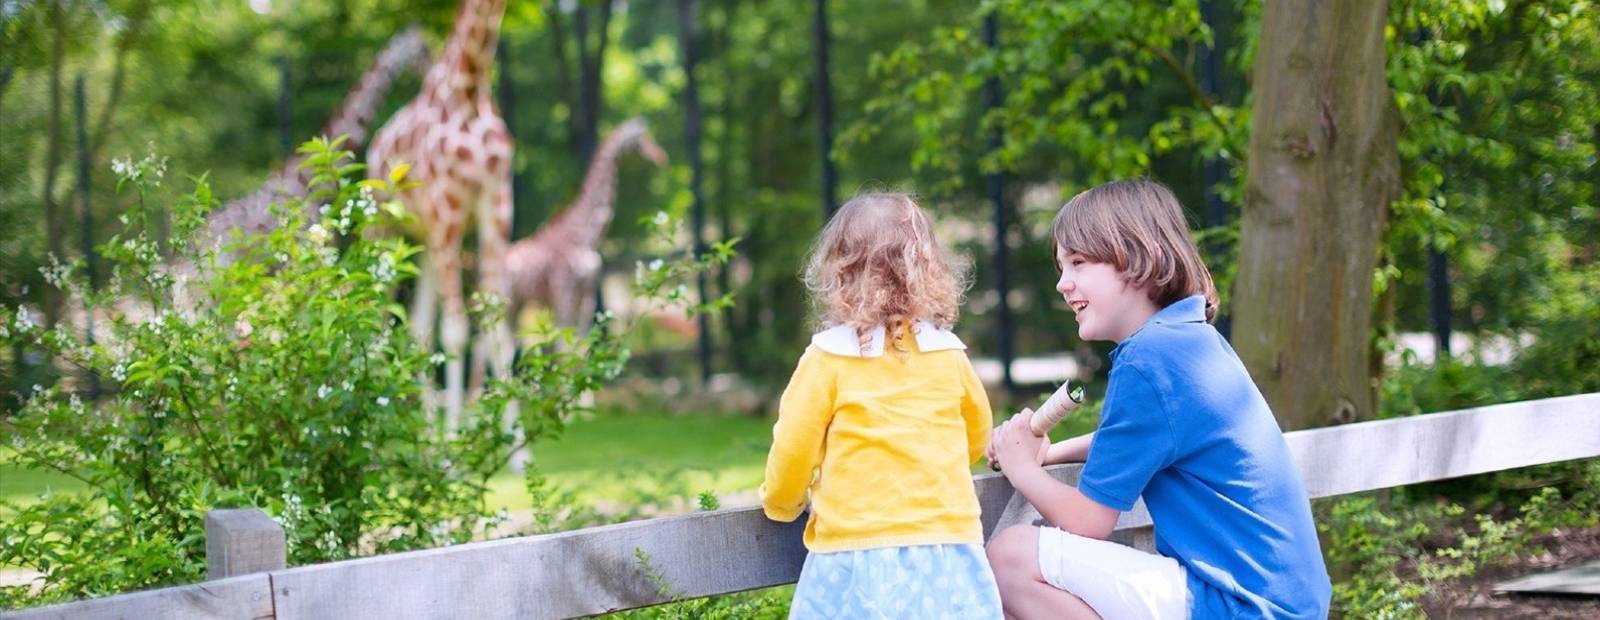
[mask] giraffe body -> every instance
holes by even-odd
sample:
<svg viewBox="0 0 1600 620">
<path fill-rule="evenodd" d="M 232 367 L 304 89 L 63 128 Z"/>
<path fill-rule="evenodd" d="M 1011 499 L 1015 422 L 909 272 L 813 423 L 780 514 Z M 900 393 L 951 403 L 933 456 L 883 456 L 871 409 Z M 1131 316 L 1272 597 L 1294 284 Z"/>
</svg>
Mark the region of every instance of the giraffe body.
<svg viewBox="0 0 1600 620">
<path fill-rule="evenodd" d="M 503 262 L 509 241 L 512 207 L 510 164 L 513 151 L 511 136 L 493 101 L 488 81 L 505 0 L 464 0 L 445 50 L 426 75 L 421 93 L 401 110 L 378 132 L 368 152 L 368 173 L 381 178 L 387 176 L 392 166 L 403 162 L 413 166 L 407 178 L 416 183 L 395 195 L 416 218 L 425 250 L 410 319 L 414 333 L 425 346 L 431 346 L 435 319 L 440 322 L 440 341 L 446 353 L 446 409 L 450 427 L 457 427 L 464 402 L 464 364 L 461 362 L 470 336 L 462 283 L 462 242 L 470 227 L 477 226 L 479 291 L 508 298 Z M 513 345 L 509 323 L 504 321 L 487 334 L 488 356 L 497 374 L 509 375 Z"/>
<path fill-rule="evenodd" d="M 365 142 L 377 109 L 393 82 L 405 70 L 424 67 L 428 58 L 428 51 L 420 29 L 414 26 L 393 37 L 318 135 L 326 137 L 349 136 L 348 146 L 352 148 Z M 311 173 L 301 167 L 307 156 L 296 152 L 284 162 L 255 192 L 235 200 L 208 215 L 206 230 L 213 242 L 225 241 L 231 229 L 238 229 L 246 235 L 264 234 L 277 226 L 277 220 L 271 210 L 271 205 L 284 199 L 305 196 Z M 311 213 L 307 219 L 314 222 L 317 214 Z"/>
<path fill-rule="evenodd" d="M 651 137 L 643 120 L 636 118 L 625 122 L 612 132 L 594 154 L 582 188 L 575 200 L 552 217 L 533 234 L 513 244 L 506 255 L 506 268 L 511 285 L 512 317 L 524 306 L 533 305 L 549 308 L 558 324 L 585 330 L 593 320 L 595 294 L 602 262 L 598 246 L 614 214 L 617 160 L 628 148 L 634 148 L 658 166 L 666 165 L 666 155 Z"/>
</svg>

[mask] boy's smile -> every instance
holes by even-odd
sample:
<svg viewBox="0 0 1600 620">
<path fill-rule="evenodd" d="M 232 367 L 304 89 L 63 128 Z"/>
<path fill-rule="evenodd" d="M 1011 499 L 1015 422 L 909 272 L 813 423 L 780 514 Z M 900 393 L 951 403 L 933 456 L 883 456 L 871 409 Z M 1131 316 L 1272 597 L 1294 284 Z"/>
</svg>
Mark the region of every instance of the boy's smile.
<svg viewBox="0 0 1600 620">
<path fill-rule="evenodd" d="M 1108 263 L 1091 261 L 1081 254 L 1068 252 L 1058 247 L 1056 259 L 1063 274 L 1055 287 L 1072 310 L 1078 323 L 1078 334 L 1084 340 L 1103 340 L 1119 342 L 1138 329 L 1160 309 L 1150 300 L 1145 287 L 1128 285 L 1114 266 Z"/>
</svg>

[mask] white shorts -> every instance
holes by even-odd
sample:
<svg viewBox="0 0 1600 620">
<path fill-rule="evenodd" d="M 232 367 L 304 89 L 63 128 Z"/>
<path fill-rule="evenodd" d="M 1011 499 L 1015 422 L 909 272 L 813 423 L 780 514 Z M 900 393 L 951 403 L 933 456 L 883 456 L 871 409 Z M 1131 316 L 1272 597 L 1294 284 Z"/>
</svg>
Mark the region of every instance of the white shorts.
<svg viewBox="0 0 1600 620">
<path fill-rule="evenodd" d="M 1053 527 L 1040 527 L 1038 552 L 1041 574 L 1048 583 L 1081 599 L 1106 620 L 1185 620 L 1188 616 L 1190 601 L 1185 569 L 1173 558 L 1144 552 L 1113 542 L 1074 535 Z"/>
</svg>

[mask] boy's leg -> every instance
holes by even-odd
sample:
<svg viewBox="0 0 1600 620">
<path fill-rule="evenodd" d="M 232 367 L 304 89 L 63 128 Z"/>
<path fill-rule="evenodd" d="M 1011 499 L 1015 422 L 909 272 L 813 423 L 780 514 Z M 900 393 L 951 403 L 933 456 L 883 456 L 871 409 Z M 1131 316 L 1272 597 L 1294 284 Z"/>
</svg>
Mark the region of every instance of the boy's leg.
<svg viewBox="0 0 1600 620">
<path fill-rule="evenodd" d="M 1009 618 L 1025 619 L 1038 618 L 1058 618 L 1099 620 L 1100 616 L 1080 598 L 1048 583 L 1041 573 L 1038 553 L 1040 528 L 1033 526 L 1014 526 L 1003 531 L 992 539 L 985 549 L 996 578 L 1005 615 Z"/>
</svg>

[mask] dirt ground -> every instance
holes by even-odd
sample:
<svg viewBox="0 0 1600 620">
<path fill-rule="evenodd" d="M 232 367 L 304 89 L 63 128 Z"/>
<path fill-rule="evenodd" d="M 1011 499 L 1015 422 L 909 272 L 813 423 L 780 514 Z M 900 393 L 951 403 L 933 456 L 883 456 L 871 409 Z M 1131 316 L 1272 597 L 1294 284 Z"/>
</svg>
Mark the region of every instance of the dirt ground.
<svg viewBox="0 0 1600 620">
<path fill-rule="evenodd" d="M 1566 618 L 1591 620 L 1600 619 L 1600 596 L 1556 595 L 1534 595 L 1494 592 L 1495 584 L 1523 576 L 1600 559 L 1600 527 L 1581 530 L 1557 530 L 1536 539 L 1536 546 L 1544 549 L 1545 553 L 1522 557 L 1510 564 L 1484 567 L 1473 576 L 1450 582 L 1424 599 L 1424 606 L 1428 617 L 1442 619 L 1475 619 L 1522 620 Z"/>
</svg>

